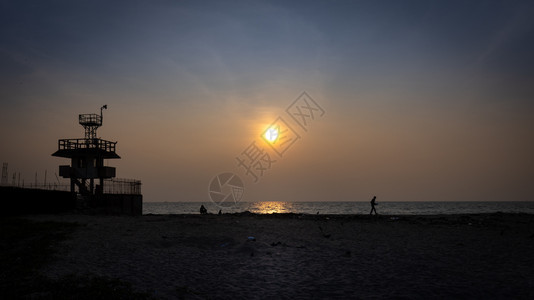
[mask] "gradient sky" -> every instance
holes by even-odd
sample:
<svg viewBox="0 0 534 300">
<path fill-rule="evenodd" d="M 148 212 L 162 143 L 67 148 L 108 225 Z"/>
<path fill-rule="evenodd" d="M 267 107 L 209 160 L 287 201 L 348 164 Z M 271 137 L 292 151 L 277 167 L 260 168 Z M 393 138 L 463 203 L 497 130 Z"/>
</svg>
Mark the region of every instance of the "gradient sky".
<svg viewBox="0 0 534 300">
<path fill-rule="evenodd" d="M 224 171 L 237 173 L 245 182 L 245 201 L 368 201 L 374 194 L 379 201 L 473 201 L 534 200 L 534 1 L 128 1 L 0 1 L 0 162 L 9 162 L 9 173 L 20 172 L 25 182 L 34 182 L 36 171 L 41 182 L 47 169 L 49 180 L 67 160 L 51 156 L 59 139 L 83 137 L 83 128 L 76 122 L 79 113 L 97 113 L 103 104 L 108 104 L 98 136 L 117 142 L 117 152 L 123 159 L 110 161 L 120 178 L 142 179 L 144 201 L 209 201 L 208 184 L 212 177 Z M 302 137 L 256 184 L 237 165 L 235 158 L 262 133 L 305 90 L 326 112 Z"/>
</svg>

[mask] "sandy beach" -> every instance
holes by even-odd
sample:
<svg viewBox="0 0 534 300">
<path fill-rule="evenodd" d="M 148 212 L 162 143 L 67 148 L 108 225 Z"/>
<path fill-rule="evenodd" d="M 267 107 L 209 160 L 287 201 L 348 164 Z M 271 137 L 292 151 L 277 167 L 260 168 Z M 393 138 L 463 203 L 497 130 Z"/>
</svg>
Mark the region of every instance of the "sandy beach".
<svg viewBox="0 0 534 300">
<path fill-rule="evenodd" d="M 534 215 L 520 214 L 501 214 L 422 216 L 295 215 L 256 215 L 243 213 L 222 215 L 149 215 L 137 217 L 72 215 L 28 217 L 33 221 L 75 222 L 79 224 L 69 237 L 55 246 L 54 259 L 38 271 L 48 278 L 60 278 L 70 274 L 112 278 L 130 283 L 135 291 L 145 292 L 153 297 L 166 299 L 185 298 L 265 299 L 270 298 L 295 299 L 326 298 L 402 298 L 409 299 L 450 298 L 534 299 Z"/>
</svg>

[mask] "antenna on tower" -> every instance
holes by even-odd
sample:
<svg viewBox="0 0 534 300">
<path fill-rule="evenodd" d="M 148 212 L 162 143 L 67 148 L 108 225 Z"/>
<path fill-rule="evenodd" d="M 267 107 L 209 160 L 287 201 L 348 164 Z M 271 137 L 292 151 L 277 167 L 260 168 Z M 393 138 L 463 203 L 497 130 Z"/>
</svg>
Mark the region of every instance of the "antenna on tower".
<svg viewBox="0 0 534 300">
<path fill-rule="evenodd" d="M 102 121 L 103 119 L 103 109 L 107 109 L 107 105 L 108 104 L 104 105 L 101 107 L 101 112 L 100 115 Z"/>
<path fill-rule="evenodd" d="M 100 115 L 94 114 L 80 114 L 79 117 L 79 124 L 83 126 L 85 130 L 85 138 L 88 139 L 95 139 L 96 137 L 96 131 L 98 127 L 102 126 L 103 116 L 103 112 L 102 114 L 103 109 L 107 109 L 107 105 L 103 105 L 101 108 L 101 112 Z"/>
</svg>

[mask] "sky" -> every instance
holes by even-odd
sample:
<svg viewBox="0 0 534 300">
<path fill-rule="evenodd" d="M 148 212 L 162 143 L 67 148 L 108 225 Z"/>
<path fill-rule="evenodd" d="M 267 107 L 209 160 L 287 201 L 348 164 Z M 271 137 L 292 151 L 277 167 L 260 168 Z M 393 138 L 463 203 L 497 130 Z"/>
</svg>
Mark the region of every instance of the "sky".
<svg viewBox="0 0 534 300">
<path fill-rule="evenodd" d="M 375 195 L 379 201 L 534 201 L 534 17 L 533 1 L 140 1 L 77 1 L 1 0 L 0 11 L 0 162 L 8 162 L 8 174 L 19 173 L 24 182 L 43 181 L 45 171 L 49 181 L 67 159 L 50 156 L 57 150 L 58 139 L 83 137 L 84 131 L 78 123 L 78 114 L 97 113 L 102 105 L 108 105 L 98 137 L 117 142 L 117 153 L 123 158 L 107 163 L 117 168 L 117 177 L 141 179 L 144 201 L 210 201 L 209 184 L 216 175 L 227 172 L 236 174 L 244 183 L 243 201 L 368 201 Z M 280 155 L 260 135 L 280 117 L 298 138 Z M 303 129 L 291 116 L 291 104 L 302 105 L 301 94 L 317 109 Z M 244 159 L 251 144 L 257 147 L 263 161 L 249 172 L 236 158 Z M 258 166 L 266 168 L 261 175 Z"/>
</svg>

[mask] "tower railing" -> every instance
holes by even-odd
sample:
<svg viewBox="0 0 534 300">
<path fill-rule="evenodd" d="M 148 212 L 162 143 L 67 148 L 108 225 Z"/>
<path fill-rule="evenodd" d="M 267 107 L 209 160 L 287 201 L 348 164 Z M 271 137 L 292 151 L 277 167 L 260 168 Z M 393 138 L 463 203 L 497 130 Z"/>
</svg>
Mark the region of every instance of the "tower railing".
<svg viewBox="0 0 534 300">
<path fill-rule="evenodd" d="M 127 179 L 113 178 L 111 179 L 105 179 L 104 182 L 103 194 L 120 194 L 141 195 L 141 180 Z"/>
<path fill-rule="evenodd" d="M 112 178 L 114 179 L 104 179 L 103 194 L 116 194 L 137 195 L 141 195 L 141 185 L 142 185 L 140 180 L 128 179 Z M 34 189 L 57 191 L 70 191 L 71 186 L 67 183 L 41 183 L 34 182 L 24 183 L 24 180 L 22 183 L 18 182 L 13 184 L 9 183 L 0 186 L 7 187 L 17 188 Z"/>
<path fill-rule="evenodd" d="M 66 150 L 89 149 L 95 149 L 104 151 L 109 152 L 115 152 L 116 148 L 116 142 L 107 141 L 102 139 L 94 138 L 96 139 L 81 138 L 76 139 L 62 139 L 58 140 L 58 150 Z"/>
</svg>

